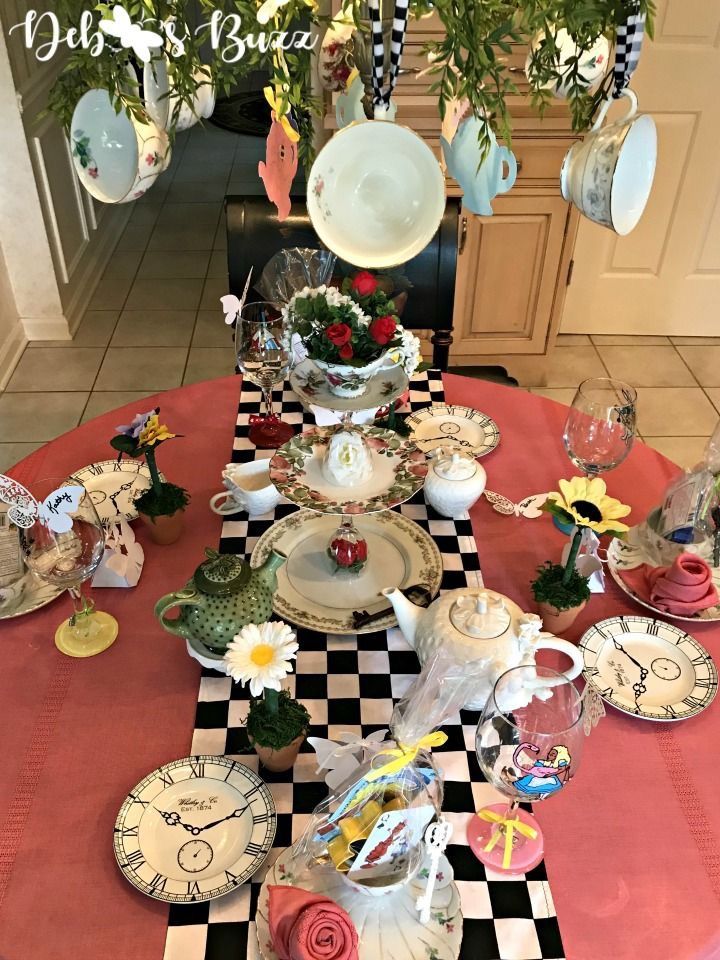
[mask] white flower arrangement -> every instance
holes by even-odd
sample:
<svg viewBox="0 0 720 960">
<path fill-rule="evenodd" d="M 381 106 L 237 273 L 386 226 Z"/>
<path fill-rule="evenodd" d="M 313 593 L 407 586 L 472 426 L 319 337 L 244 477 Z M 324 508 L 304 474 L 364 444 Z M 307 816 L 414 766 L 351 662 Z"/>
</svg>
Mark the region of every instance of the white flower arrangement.
<svg viewBox="0 0 720 960">
<path fill-rule="evenodd" d="M 282 309 L 283 319 L 287 322 L 293 316 L 295 303 L 299 299 L 314 299 L 319 296 L 323 296 L 330 307 L 346 306 L 356 317 L 359 323 L 369 327 L 371 319 L 361 308 L 352 297 L 342 294 L 337 288 L 322 285 L 315 288 L 307 286 L 294 295 L 291 299 Z"/>
<path fill-rule="evenodd" d="M 397 363 L 403 365 L 408 378 L 412 376 L 422 361 L 421 347 L 421 343 L 418 337 L 408 330 L 403 327 L 399 326 L 398 331 L 402 338 L 402 343 L 391 355 L 392 359 Z"/>
</svg>

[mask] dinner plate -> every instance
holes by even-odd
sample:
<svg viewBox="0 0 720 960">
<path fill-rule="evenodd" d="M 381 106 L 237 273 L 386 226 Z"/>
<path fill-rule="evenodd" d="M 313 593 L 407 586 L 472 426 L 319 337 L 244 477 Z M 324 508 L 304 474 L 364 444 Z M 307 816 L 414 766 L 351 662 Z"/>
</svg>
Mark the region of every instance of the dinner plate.
<svg viewBox="0 0 720 960">
<path fill-rule="evenodd" d="M 586 631 L 579 644 L 584 660 L 584 677 L 605 701 L 625 713 L 654 721 L 674 721 L 693 717 L 707 708 L 716 696 L 718 681 L 717 669 L 709 653 L 691 636 L 675 625 L 641 616 L 617 616 L 599 622 Z"/>
<path fill-rule="evenodd" d="M 368 563 L 356 576 L 340 572 L 333 574 L 333 567 L 327 555 L 328 542 L 338 525 L 337 518 L 302 509 L 277 522 L 257 541 L 251 560 L 253 566 L 261 565 L 274 547 L 280 549 L 289 557 L 277 572 L 278 585 L 274 596 L 273 609 L 276 614 L 298 626 L 326 633 L 344 635 L 373 632 L 395 626 L 398 622 L 391 609 L 385 617 L 359 629 L 352 626 L 352 611 L 365 610 L 371 613 L 387 607 L 387 601 L 379 592 L 386 587 L 405 587 L 416 584 L 426 585 L 434 596 L 439 588 L 443 570 L 441 554 L 431 537 L 419 525 L 392 511 L 358 517 L 354 524 L 368 543 Z"/>
<path fill-rule="evenodd" d="M 65 592 L 65 588 L 44 582 L 28 570 L 15 583 L 0 588 L 0 620 L 15 618 L 34 611 L 43 607 L 52 602 L 59 596 Z M 7 596 L 5 602 L 1 601 L 2 596 Z"/>
<path fill-rule="evenodd" d="M 276 811 L 269 789 L 256 773 L 249 768 L 225 756 L 199 755 L 175 760 L 155 770 L 134 787 L 122 804 L 114 827 L 114 849 L 117 862 L 126 878 L 140 891 L 155 899 L 173 903 L 194 903 L 222 896 L 237 888 L 256 872 L 271 849 L 276 829 Z"/>
<path fill-rule="evenodd" d="M 427 454 L 439 447 L 458 447 L 478 457 L 484 456 L 496 448 L 500 440 L 500 432 L 496 423 L 485 414 L 469 407 L 443 403 L 429 406 L 416 411 L 407 418 L 406 423 L 411 430 L 410 439 Z"/>
<path fill-rule="evenodd" d="M 431 899 L 430 921 L 426 924 L 421 923 L 416 905 L 417 898 L 425 892 L 426 880 L 420 874 L 400 888 L 381 897 L 372 897 L 360 893 L 344 879 L 343 875 L 329 866 L 323 866 L 307 871 L 301 859 L 293 856 L 293 848 L 285 849 L 269 869 L 259 895 L 256 922 L 259 949 L 263 960 L 279 960 L 273 948 L 269 928 L 269 885 L 298 886 L 307 891 L 328 897 L 348 912 L 359 934 L 358 960 L 455 960 L 459 956 L 463 933 L 463 919 L 458 888 L 454 881 L 452 867 L 444 855 L 440 856 L 438 876 L 443 878 L 436 884 Z"/>
<path fill-rule="evenodd" d="M 134 499 L 151 485 L 150 473 L 145 463 L 140 460 L 123 459 L 100 461 L 74 472 L 73 476 L 84 485 L 91 497 L 100 519 L 104 523 L 112 523 L 124 519 L 128 522 L 138 518 L 138 512 L 134 504 Z"/>
<path fill-rule="evenodd" d="M 326 379 L 311 360 L 306 359 L 291 371 L 289 379 L 292 388 L 306 408 L 312 405 L 338 411 L 377 410 L 391 403 L 407 390 L 409 385 L 408 377 L 402 365 L 381 370 L 374 374 L 368 382 L 366 391 L 360 397 L 340 397 L 331 393 Z"/>
<path fill-rule="evenodd" d="M 649 601 L 642 599 L 621 577 L 619 571 L 623 569 L 631 570 L 644 563 L 649 563 L 652 567 L 657 565 L 641 544 L 634 542 L 631 529 L 628 540 L 612 539 L 607 552 L 608 568 L 612 577 L 627 596 L 645 608 L 670 619 L 691 623 L 720 622 L 720 605 L 705 609 L 692 616 L 674 614 L 658 608 Z M 710 569 L 715 586 L 720 596 L 720 567 L 711 566 Z"/>
<path fill-rule="evenodd" d="M 281 493 L 291 502 L 323 513 L 360 515 L 389 509 L 407 500 L 422 488 L 428 467 L 425 456 L 411 441 L 403 439 L 394 431 L 372 426 L 357 426 L 352 429 L 362 433 L 370 447 L 373 471 L 368 480 L 353 487 L 339 487 L 327 481 L 322 472 L 322 465 L 330 439 L 339 428 L 335 426 L 310 428 L 296 435 L 279 449 L 270 462 L 270 478 Z"/>
</svg>

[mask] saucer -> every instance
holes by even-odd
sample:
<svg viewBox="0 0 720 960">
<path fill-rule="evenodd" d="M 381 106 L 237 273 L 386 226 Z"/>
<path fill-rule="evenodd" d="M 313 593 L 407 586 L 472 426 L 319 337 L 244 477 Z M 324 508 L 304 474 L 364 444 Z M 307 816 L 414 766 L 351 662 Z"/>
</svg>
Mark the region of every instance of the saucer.
<svg viewBox="0 0 720 960">
<path fill-rule="evenodd" d="M 390 404 L 407 390 L 409 385 L 407 374 L 401 365 L 378 371 L 369 379 L 365 393 L 358 397 L 340 397 L 331 393 L 325 377 L 310 359 L 306 359 L 291 371 L 289 378 L 291 386 L 306 409 L 313 405 L 337 411 L 375 411 Z"/>
</svg>

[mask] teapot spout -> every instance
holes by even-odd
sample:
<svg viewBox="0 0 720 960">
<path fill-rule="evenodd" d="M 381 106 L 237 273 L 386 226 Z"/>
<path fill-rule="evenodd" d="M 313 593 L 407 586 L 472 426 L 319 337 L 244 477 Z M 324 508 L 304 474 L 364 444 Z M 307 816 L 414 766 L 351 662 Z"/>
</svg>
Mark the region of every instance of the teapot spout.
<svg viewBox="0 0 720 960">
<path fill-rule="evenodd" d="M 415 648 L 417 628 L 425 610 L 407 599 L 399 588 L 382 589 L 382 595 L 388 599 L 392 606 L 402 633 L 411 646 Z"/>
<path fill-rule="evenodd" d="M 279 568 L 287 559 L 287 555 L 278 549 L 273 548 L 265 561 L 256 571 L 262 581 L 273 591 L 277 588 L 277 580 L 276 573 Z"/>
</svg>

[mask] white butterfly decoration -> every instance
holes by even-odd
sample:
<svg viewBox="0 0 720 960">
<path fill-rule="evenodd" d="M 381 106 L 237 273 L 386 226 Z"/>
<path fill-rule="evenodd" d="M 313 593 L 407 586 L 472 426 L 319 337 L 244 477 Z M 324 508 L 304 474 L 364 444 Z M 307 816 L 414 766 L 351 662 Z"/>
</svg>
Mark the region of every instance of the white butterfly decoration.
<svg viewBox="0 0 720 960">
<path fill-rule="evenodd" d="M 152 55 L 151 50 L 161 48 L 164 42 L 161 35 L 153 31 L 143 29 L 141 23 L 134 23 L 127 12 L 119 4 L 113 8 L 113 20 L 100 20 L 99 27 L 102 32 L 119 40 L 125 49 L 132 49 L 139 59 L 144 63 L 150 62 Z"/>
<path fill-rule="evenodd" d="M 72 514 L 77 510 L 80 500 L 86 491 L 79 485 L 62 487 L 54 491 L 40 504 L 25 487 L 11 478 L 0 474 L 0 500 L 10 505 L 8 512 L 8 519 L 18 526 L 27 529 L 39 520 L 55 533 L 63 533 L 72 530 Z"/>
<path fill-rule="evenodd" d="M 242 297 L 240 299 L 233 294 L 224 295 L 220 299 L 225 317 L 225 324 L 230 325 L 238 319 L 245 303 L 250 285 L 253 269 L 251 266 L 246 282 Z"/>
<path fill-rule="evenodd" d="M 131 587 L 137 585 L 144 563 L 144 552 L 141 545 L 136 541 L 134 532 L 125 519 L 121 519 L 118 524 L 112 524 L 106 532 L 105 551 L 100 565 L 93 579 L 92 587 Z"/>
<path fill-rule="evenodd" d="M 485 490 L 484 495 L 495 511 L 504 515 L 529 518 L 536 518 L 542 515 L 540 508 L 548 498 L 546 493 L 528 496 L 518 503 L 514 503 L 502 495 L 496 492 Z"/>
<path fill-rule="evenodd" d="M 318 763 L 317 773 L 327 769 L 325 781 L 331 790 L 335 790 L 351 776 L 365 760 L 377 753 L 383 744 L 388 731 L 386 729 L 372 733 L 364 739 L 357 735 L 349 732 L 339 732 L 338 742 L 318 737 L 308 737 L 307 741 L 316 752 Z"/>
</svg>

